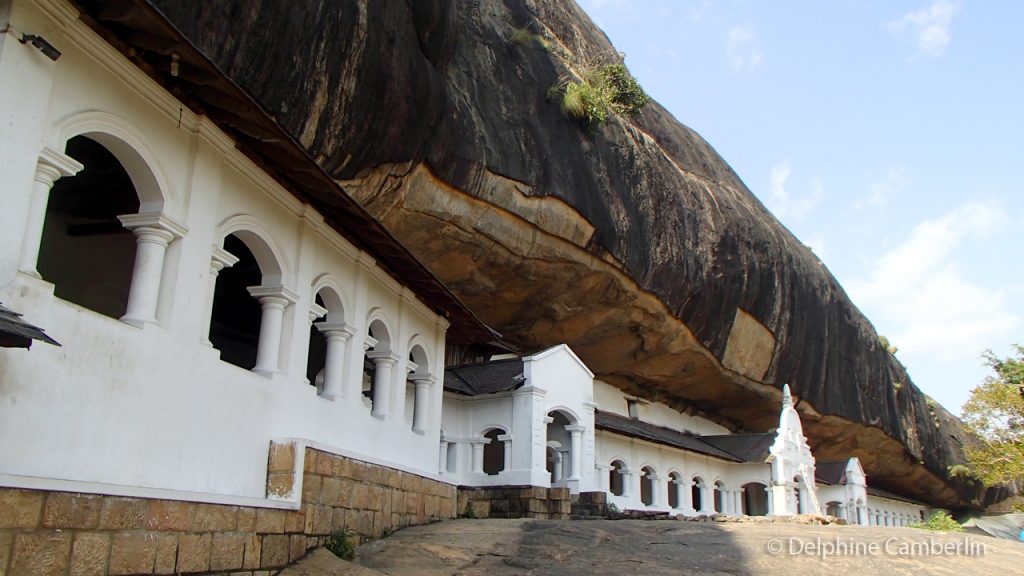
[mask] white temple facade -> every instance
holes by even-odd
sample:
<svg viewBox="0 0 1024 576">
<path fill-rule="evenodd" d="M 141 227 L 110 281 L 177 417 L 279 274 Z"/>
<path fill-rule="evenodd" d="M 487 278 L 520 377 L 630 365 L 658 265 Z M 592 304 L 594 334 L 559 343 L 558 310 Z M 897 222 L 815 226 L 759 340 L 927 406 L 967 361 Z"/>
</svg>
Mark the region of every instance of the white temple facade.
<svg viewBox="0 0 1024 576">
<path fill-rule="evenodd" d="M 856 457 L 840 463 L 826 462 L 819 474 L 788 386 L 783 387 L 778 428 L 762 433 L 732 433 L 710 420 L 681 413 L 665 405 L 629 395 L 597 379 L 566 345 L 561 345 L 527 356 L 446 369 L 440 460 L 441 475 L 455 477 L 462 486 L 566 486 L 573 492 L 603 492 L 618 509 L 673 513 L 691 516 L 703 514 L 763 515 L 828 514 L 859 524 L 904 525 L 921 520 L 929 507 L 877 491 L 869 494 L 866 477 Z"/>
</svg>

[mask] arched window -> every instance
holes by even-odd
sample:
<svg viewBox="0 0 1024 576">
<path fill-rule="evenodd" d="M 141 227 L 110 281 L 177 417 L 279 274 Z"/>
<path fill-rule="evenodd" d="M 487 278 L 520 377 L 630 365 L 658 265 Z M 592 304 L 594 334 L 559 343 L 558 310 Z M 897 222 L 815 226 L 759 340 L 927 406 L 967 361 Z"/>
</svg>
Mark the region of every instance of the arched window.
<svg viewBox="0 0 1024 576">
<path fill-rule="evenodd" d="M 104 146 L 86 136 L 77 136 L 67 141 L 67 154 L 81 163 L 85 168 L 75 176 L 62 178 L 53 185 L 48 200 L 36 268 L 42 277 L 55 285 L 54 292 L 56 296 L 107 316 L 119 318 L 125 315 L 132 283 L 137 239 L 118 221 L 118 216 L 138 213 L 140 202 L 131 178 L 116 157 Z"/>
<path fill-rule="evenodd" d="M 261 285 L 262 273 L 255 257 L 247 245 L 238 236 L 231 234 L 224 238 L 224 250 L 239 259 L 236 263 L 222 270 L 217 276 L 211 317 L 209 338 L 214 347 L 220 351 L 220 356 L 223 361 L 248 370 L 253 369 L 256 364 L 261 322 L 261 305 L 248 291 L 249 287 Z"/>
<path fill-rule="evenodd" d="M 682 481 L 681 476 L 676 472 L 670 472 L 668 477 L 667 488 L 667 500 L 670 508 L 676 509 L 681 507 L 680 498 L 680 488 Z"/>
<path fill-rule="evenodd" d="M 768 512 L 768 497 L 766 489 L 766 485 L 756 482 L 753 482 L 742 485 L 743 496 L 742 500 L 743 508 L 743 513 L 750 516 L 765 516 Z"/>
<path fill-rule="evenodd" d="M 324 380 L 327 356 L 327 339 L 319 328 L 319 323 L 311 323 L 309 333 L 309 344 L 307 356 L 306 377 L 308 382 L 317 388 L 318 395 L 322 395 L 324 390 Z M 326 310 L 325 302 L 319 293 L 315 297 L 315 303 L 321 310 Z"/>
<path fill-rule="evenodd" d="M 652 467 L 646 466 L 641 469 L 640 488 L 640 494 L 641 502 L 648 507 L 654 505 L 654 481 L 656 477 L 656 474 Z"/>
<path fill-rule="evenodd" d="M 723 503 L 724 484 L 720 481 L 716 481 L 713 486 L 713 503 L 715 512 L 722 513 L 724 512 Z"/>
<path fill-rule="evenodd" d="M 409 375 L 406 380 L 405 391 L 405 407 L 406 421 L 410 424 L 413 431 L 419 433 L 426 432 L 430 400 L 430 389 L 433 382 L 433 378 L 430 373 L 429 357 L 423 347 L 417 343 L 410 347 L 409 359 Z"/>
<path fill-rule="evenodd" d="M 363 384 L 362 388 L 364 396 L 370 399 L 371 405 L 371 414 L 382 418 L 390 413 L 389 405 L 391 396 L 392 369 L 399 357 L 392 349 L 391 335 L 384 321 L 378 318 L 372 321 L 368 328 L 369 337 L 366 342 L 366 352 L 364 356 Z"/>
<path fill-rule="evenodd" d="M 696 511 L 701 511 L 703 508 L 703 495 L 702 495 L 704 484 L 703 478 L 698 477 L 694 477 L 692 481 L 691 490 L 691 506 Z"/>
<path fill-rule="evenodd" d="M 492 429 L 483 435 L 487 440 L 483 450 L 483 472 L 488 475 L 497 475 L 505 469 L 505 442 L 498 438 L 504 433 L 499 429 Z"/>
<path fill-rule="evenodd" d="M 308 382 L 316 387 L 319 395 L 331 399 L 341 396 L 343 388 L 344 364 L 348 340 L 356 330 L 345 321 L 345 311 L 341 299 L 336 291 L 332 288 L 325 286 L 318 290 L 308 315 L 310 323 L 309 344 L 307 359 L 306 375 Z"/>
<path fill-rule="evenodd" d="M 625 493 L 625 487 L 624 476 L 626 468 L 625 464 L 621 460 L 616 460 L 611 463 L 609 474 L 609 489 L 612 494 L 616 496 L 623 496 Z"/>
</svg>

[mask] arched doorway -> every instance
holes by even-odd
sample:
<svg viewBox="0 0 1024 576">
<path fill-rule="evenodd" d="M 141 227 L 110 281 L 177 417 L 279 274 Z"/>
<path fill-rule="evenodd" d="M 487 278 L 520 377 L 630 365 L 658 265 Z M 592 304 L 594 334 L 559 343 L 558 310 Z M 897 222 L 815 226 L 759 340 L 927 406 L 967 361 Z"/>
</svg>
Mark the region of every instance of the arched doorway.
<svg viewBox="0 0 1024 576">
<path fill-rule="evenodd" d="M 551 475 L 552 485 L 565 486 L 569 481 L 578 478 L 579 471 L 574 469 L 575 456 L 572 452 L 574 446 L 570 428 L 575 424 L 574 417 L 561 410 L 552 410 L 547 414 L 546 443 L 549 449 L 558 452 L 558 455 L 550 454 L 548 460 L 548 471 Z M 556 467 L 556 463 L 561 464 Z"/>
<path fill-rule="evenodd" d="M 742 485 L 743 497 L 743 513 L 749 516 L 766 516 L 768 513 L 768 495 L 766 491 L 766 485 L 756 482 L 753 482 Z"/>
</svg>

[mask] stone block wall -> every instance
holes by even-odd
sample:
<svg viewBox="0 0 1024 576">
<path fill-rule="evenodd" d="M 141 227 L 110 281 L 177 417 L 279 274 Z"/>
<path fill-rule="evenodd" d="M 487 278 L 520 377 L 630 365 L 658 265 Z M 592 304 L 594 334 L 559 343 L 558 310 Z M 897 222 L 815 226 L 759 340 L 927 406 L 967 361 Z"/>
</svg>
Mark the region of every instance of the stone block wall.
<svg viewBox="0 0 1024 576">
<path fill-rule="evenodd" d="M 550 519 L 569 519 L 571 505 L 569 488 L 548 488 L 528 486 L 505 486 L 485 488 L 460 487 L 458 493 L 458 515 L 479 518 L 527 518 Z"/>
<path fill-rule="evenodd" d="M 296 444 L 289 444 L 282 448 L 272 448 L 268 466 L 268 489 L 283 490 L 284 476 L 302 472 L 301 508 L 291 510 L 64 492 L 0 488 L 0 576 L 90 576 L 150 574 L 229 573 L 236 575 L 270 576 L 326 541 L 334 530 L 348 531 L 357 542 L 377 537 L 402 527 L 455 517 L 456 487 L 429 479 L 306 447 L 301 467 L 295 466 Z"/>
</svg>

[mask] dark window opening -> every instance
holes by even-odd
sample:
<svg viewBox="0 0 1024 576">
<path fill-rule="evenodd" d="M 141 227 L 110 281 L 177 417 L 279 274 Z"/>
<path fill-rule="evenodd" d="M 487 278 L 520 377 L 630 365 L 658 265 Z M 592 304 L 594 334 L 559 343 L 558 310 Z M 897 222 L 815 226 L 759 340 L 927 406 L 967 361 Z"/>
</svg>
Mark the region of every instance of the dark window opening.
<svg viewBox="0 0 1024 576">
<path fill-rule="evenodd" d="M 314 386 L 322 393 L 323 389 L 323 374 L 326 363 L 327 345 L 327 341 L 324 335 L 318 328 L 316 321 L 310 326 L 309 343 L 309 348 L 307 360 L 306 376 L 310 384 Z M 315 303 L 324 308 L 324 301 L 318 293 L 315 299 Z"/>
<path fill-rule="evenodd" d="M 140 205 L 136 191 L 130 177 L 116 157 L 100 144 L 84 136 L 76 136 L 68 141 L 66 153 L 83 164 L 84 169 L 75 176 L 59 179 L 51 189 L 46 211 L 37 268 L 42 277 L 55 285 L 55 296 L 113 318 L 120 318 L 125 312 L 133 274 L 136 243 L 134 235 L 122 226 L 116 216 L 137 213 Z"/>
<path fill-rule="evenodd" d="M 624 495 L 624 488 L 623 473 L 624 465 L 618 461 L 612 462 L 612 465 L 609 474 L 609 483 L 610 491 L 613 495 L 620 496 Z"/>
<path fill-rule="evenodd" d="M 644 473 L 641 477 L 640 486 L 640 491 L 641 501 L 644 505 L 649 506 L 653 505 L 653 481 L 654 471 L 649 468 L 642 469 Z"/>
<path fill-rule="evenodd" d="M 668 504 L 671 509 L 679 508 L 679 477 L 675 474 L 670 474 L 669 481 L 667 484 L 668 488 Z"/>
<path fill-rule="evenodd" d="M 505 456 L 504 441 L 497 439 L 503 432 L 498 429 L 493 429 L 483 436 L 489 440 L 484 446 L 483 463 L 483 470 L 486 475 L 496 475 L 505 469 Z"/>
<path fill-rule="evenodd" d="M 693 482 L 691 489 L 691 507 L 696 511 L 702 510 L 703 506 L 700 481 L 696 479 Z"/>
<path fill-rule="evenodd" d="M 243 241 L 231 234 L 224 239 L 224 249 L 240 259 L 237 263 L 222 270 L 217 277 L 211 318 L 209 338 L 214 347 L 220 351 L 222 360 L 248 370 L 255 367 L 262 312 L 260 303 L 249 294 L 247 287 L 261 285 L 262 275 L 255 257 Z"/>
</svg>

